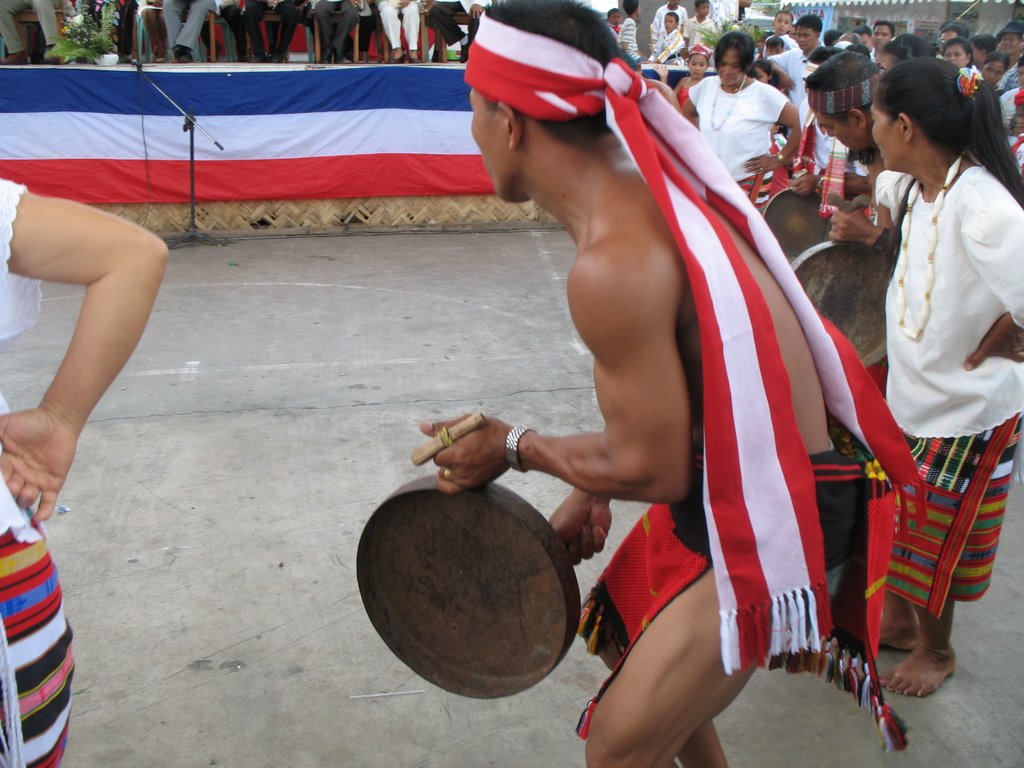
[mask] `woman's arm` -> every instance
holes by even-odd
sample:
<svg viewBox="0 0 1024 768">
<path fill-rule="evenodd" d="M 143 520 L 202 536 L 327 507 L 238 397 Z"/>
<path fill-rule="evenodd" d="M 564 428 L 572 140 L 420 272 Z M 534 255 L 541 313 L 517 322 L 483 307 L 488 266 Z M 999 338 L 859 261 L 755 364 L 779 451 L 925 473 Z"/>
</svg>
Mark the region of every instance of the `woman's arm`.
<svg viewBox="0 0 1024 768">
<path fill-rule="evenodd" d="M 44 520 L 49 514 L 69 469 L 77 439 L 92 410 L 130 356 L 145 329 L 168 259 L 166 245 L 152 234 L 115 216 L 69 201 L 24 195 L 19 203 L 11 243 L 10 272 L 27 277 L 86 286 L 81 312 L 63 360 L 38 408 L 0 417 L 0 443 L 4 447 L 0 463 L 3 475 L 19 503 L 26 507 L 42 494 L 39 513 Z"/>
</svg>

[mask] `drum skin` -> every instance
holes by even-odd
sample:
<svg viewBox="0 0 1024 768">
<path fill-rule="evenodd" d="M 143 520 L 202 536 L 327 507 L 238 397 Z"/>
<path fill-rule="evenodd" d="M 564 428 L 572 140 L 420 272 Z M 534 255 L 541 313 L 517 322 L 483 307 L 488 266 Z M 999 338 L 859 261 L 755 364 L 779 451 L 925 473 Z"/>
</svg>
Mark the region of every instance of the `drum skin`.
<svg viewBox="0 0 1024 768">
<path fill-rule="evenodd" d="M 538 511 L 511 491 L 496 484 L 452 496 L 437 492 L 433 475 L 402 486 L 375 511 L 364 528 L 357 552 L 357 577 L 362 600 L 374 628 L 394 654 L 421 677 L 452 693 L 479 698 L 494 698 L 518 693 L 543 679 L 562 659 L 574 639 L 580 616 L 580 592 L 565 544 Z"/>
<path fill-rule="evenodd" d="M 819 210 L 822 198 L 817 194 L 802 196 L 791 190 L 784 190 L 770 200 L 764 211 L 764 219 L 775 236 L 788 260 L 792 262 L 795 258 L 808 249 L 826 240 L 830 226 L 829 220 L 821 217 Z"/>
<path fill-rule="evenodd" d="M 821 315 L 831 321 L 854 345 L 863 364 L 869 366 L 881 361 L 886 353 L 885 296 L 893 270 L 893 263 L 887 254 L 864 244 L 841 242 L 823 242 L 807 250 L 792 261 L 792 267 L 810 299 Z"/>
</svg>

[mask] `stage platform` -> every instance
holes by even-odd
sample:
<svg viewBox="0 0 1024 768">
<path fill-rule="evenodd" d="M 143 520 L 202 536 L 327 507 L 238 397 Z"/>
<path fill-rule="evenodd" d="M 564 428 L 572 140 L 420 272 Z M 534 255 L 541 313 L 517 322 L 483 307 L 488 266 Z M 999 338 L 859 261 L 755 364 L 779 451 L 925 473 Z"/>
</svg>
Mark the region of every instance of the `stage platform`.
<svg viewBox="0 0 1024 768">
<path fill-rule="evenodd" d="M 330 66 L 292 63 L 280 65 L 212 64 L 126 66 L 25 66 L 0 69 L 0 175 L 26 184 L 34 192 L 95 204 L 161 233 L 182 230 L 189 222 L 189 135 L 182 115 L 160 91 L 196 118 L 195 147 L 196 226 L 201 230 L 316 230 L 352 227 L 464 226 L 551 221 L 534 204 L 510 205 L 496 198 L 469 130 L 471 117 L 463 66 L 450 64 Z"/>
</svg>

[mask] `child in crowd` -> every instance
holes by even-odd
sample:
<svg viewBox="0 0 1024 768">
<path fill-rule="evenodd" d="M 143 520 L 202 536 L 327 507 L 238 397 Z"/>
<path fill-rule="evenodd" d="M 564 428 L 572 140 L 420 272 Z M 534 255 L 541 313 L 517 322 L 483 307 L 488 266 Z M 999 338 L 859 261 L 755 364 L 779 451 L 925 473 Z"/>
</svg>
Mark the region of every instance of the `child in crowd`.
<svg viewBox="0 0 1024 768">
<path fill-rule="evenodd" d="M 625 15 L 617 38 L 619 46 L 625 53 L 626 57 L 635 68 L 639 69 L 641 58 L 636 38 L 637 30 L 637 20 L 640 14 L 639 0 L 623 0 L 623 11 Z"/>
<path fill-rule="evenodd" d="M 667 11 L 664 17 L 664 26 L 665 34 L 663 38 L 655 44 L 650 61 L 666 64 L 673 63 L 683 51 L 686 46 L 686 42 L 679 27 L 679 15 L 672 11 Z"/>
<path fill-rule="evenodd" d="M 958 69 L 967 68 L 977 70 L 973 65 L 971 47 L 967 40 L 959 37 L 954 37 L 945 41 L 942 45 L 942 55 L 944 59 L 954 64 Z"/>
<path fill-rule="evenodd" d="M 764 56 L 769 57 L 783 53 L 786 48 L 785 44 L 782 38 L 777 36 L 771 36 L 766 39 L 764 45 Z"/>
<path fill-rule="evenodd" d="M 622 10 L 616 7 L 608 10 L 607 15 L 607 23 L 617 38 L 620 33 L 623 19 L 623 14 Z"/>
<path fill-rule="evenodd" d="M 674 88 L 680 105 L 684 103 L 689 99 L 688 91 L 702 81 L 709 66 L 712 53 L 711 49 L 701 44 L 696 44 L 690 47 L 687 60 L 688 76 L 681 79 Z"/>
</svg>

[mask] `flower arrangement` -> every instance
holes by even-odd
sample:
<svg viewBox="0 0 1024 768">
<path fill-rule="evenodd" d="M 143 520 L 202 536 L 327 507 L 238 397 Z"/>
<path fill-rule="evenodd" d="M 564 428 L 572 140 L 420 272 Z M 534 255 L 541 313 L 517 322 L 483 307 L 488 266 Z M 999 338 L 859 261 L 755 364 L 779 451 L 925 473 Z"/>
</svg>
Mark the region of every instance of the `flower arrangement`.
<svg viewBox="0 0 1024 768">
<path fill-rule="evenodd" d="M 66 61 L 82 61 L 91 62 L 105 54 L 114 52 L 116 48 L 113 33 L 115 22 L 116 4 L 111 2 L 103 5 L 98 22 L 92 14 L 85 12 L 76 17 L 63 27 L 61 39 L 47 52 L 47 58 L 60 58 Z"/>
<path fill-rule="evenodd" d="M 754 40 L 755 44 L 760 42 L 765 36 L 764 30 L 753 24 L 748 24 L 737 21 L 728 21 L 724 22 L 719 22 L 715 31 L 706 31 L 702 33 L 702 43 L 713 50 L 724 35 L 729 32 L 737 31 L 746 33 Z"/>
</svg>

